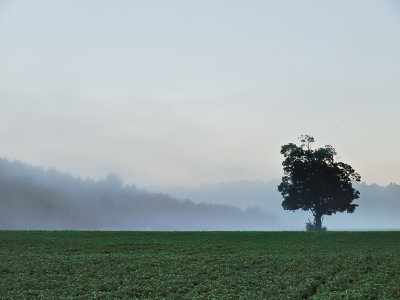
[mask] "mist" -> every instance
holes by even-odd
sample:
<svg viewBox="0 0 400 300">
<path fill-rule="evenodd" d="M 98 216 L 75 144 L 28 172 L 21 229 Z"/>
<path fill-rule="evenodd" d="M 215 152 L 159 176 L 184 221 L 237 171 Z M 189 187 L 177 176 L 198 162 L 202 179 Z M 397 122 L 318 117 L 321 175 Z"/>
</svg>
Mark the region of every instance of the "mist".
<svg viewBox="0 0 400 300">
<path fill-rule="evenodd" d="M 281 205 L 283 198 L 277 190 L 277 186 L 281 181 L 278 179 L 272 181 L 250 180 L 233 181 L 214 184 L 203 184 L 196 188 L 191 188 L 179 186 L 165 187 L 158 188 L 177 198 L 189 198 L 196 203 L 228 204 L 233 205 L 245 210 L 251 207 L 255 207 L 274 215 L 281 220 L 279 226 L 280 230 L 304 230 L 304 226 L 308 219 L 313 220 L 312 212 L 306 211 L 284 211 Z M 353 214 L 343 213 L 338 213 L 331 216 L 324 216 L 324 225 L 328 227 L 328 230 L 394 230 L 400 228 L 400 219 L 397 214 L 400 210 L 400 185 L 393 183 L 386 186 L 380 186 L 376 184 L 356 183 L 353 186 L 360 191 L 360 198 L 353 202 L 359 205 Z"/>
<path fill-rule="evenodd" d="M 47 169 L 5 159 L 0 159 L 0 229 L 5 230 L 222 230 L 304 230 L 305 223 L 312 218 L 311 212 L 299 211 L 284 211 L 281 206 L 282 199 L 276 188 L 280 180 L 274 180 L 269 182 L 244 180 L 212 184 L 203 184 L 196 188 L 180 186 L 155 188 L 151 191 L 139 188 L 132 184 L 125 184 L 117 175 L 111 174 L 100 180 L 76 177 L 53 169 Z M 393 183 L 384 187 L 375 184 L 369 185 L 362 183 L 355 186 L 361 193 L 361 197 L 355 201 L 359 206 L 353 214 L 343 213 L 325 217 L 324 224 L 330 230 L 391 230 L 400 228 L 400 221 L 397 213 L 400 209 L 400 186 Z"/>
<path fill-rule="evenodd" d="M 231 205 L 226 205 L 206 203 L 195 203 L 189 200 L 178 200 L 164 193 L 156 193 L 137 188 L 135 185 L 124 185 L 121 179 L 115 175 L 109 175 L 101 180 L 83 179 L 53 170 L 30 166 L 17 161 L 9 161 L 5 159 L 0 159 L 0 229 L 47 230 L 275 230 L 279 228 L 278 217 L 256 208 L 241 209 Z"/>
</svg>

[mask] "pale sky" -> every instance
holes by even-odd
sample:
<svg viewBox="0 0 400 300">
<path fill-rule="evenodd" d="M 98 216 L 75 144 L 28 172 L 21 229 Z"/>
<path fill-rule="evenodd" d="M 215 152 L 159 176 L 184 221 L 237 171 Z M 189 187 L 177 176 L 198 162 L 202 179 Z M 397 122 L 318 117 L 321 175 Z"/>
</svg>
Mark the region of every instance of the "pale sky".
<svg viewBox="0 0 400 300">
<path fill-rule="evenodd" d="M 46 167 L 51 167 L 85 177 L 102 178 L 108 173 L 117 173 L 127 182 L 143 186 L 166 185 L 193 185 L 243 179 L 271 180 L 282 176 L 280 148 L 284 143 L 295 142 L 302 133 L 316 137 L 316 146 L 333 145 L 339 154 L 339 159 L 353 166 L 365 182 L 384 185 L 400 181 L 400 2 L 376 0 L 310 1 L 203 1 L 97 1 L 21 1 L 0 1 L 0 156 Z"/>
</svg>

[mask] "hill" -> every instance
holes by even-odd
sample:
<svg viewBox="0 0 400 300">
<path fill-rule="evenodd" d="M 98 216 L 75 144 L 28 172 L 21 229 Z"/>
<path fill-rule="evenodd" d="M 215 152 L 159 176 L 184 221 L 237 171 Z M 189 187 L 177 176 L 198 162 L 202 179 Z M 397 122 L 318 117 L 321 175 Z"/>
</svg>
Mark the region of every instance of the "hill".
<svg viewBox="0 0 400 300">
<path fill-rule="evenodd" d="M 55 229 L 120 230 L 269 230 L 278 229 L 278 219 L 272 215 L 256 209 L 242 210 L 236 207 L 229 205 L 195 203 L 189 200 L 177 200 L 165 194 L 148 192 L 133 185 L 123 185 L 121 180 L 115 175 L 109 175 L 104 180 L 81 179 L 52 169 L 48 170 L 39 167 L 35 167 L 16 161 L 0 159 L 0 229 Z"/>
<path fill-rule="evenodd" d="M 51 169 L 46 169 L 0 158 L 0 229 L 68 229 L 91 230 L 304 230 L 305 221 L 312 216 L 309 212 L 295 211 L 284 211 L 281 206 L 282 199 L 276 188 L 280 180 L 267 182 L 245 180 L 213 184 L 203 184 L 197 188 L 175 187 L 156 188 L 159 192 L 152 192 L 138 188 L 134 185 L 124 185 L 116 175 L 109 175 L 102 180 L 84 179 Z M 355 185 L 361 191 L 361 197 L 356 201 L 359 205 L 354 214 L 341 214 L 325 217 L 324 224 L 331 230 L 388 230 L 400 228 L 400 219 L 397 214 L 400 209 L 400 186 L 394 183 L 384 187 L 375 184 L 369 185 L 364 183 Z"/>
</svg>

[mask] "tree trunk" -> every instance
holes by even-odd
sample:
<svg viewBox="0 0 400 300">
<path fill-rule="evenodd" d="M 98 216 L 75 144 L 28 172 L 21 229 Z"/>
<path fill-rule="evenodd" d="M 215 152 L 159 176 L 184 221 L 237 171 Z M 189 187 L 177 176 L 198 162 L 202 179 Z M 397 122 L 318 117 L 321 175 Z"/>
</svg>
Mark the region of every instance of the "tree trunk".
<svg viewBox="0 0 400 300">
<path fill-rule="evenodd" d="M 315 214 L 314 217 L 314 227 L 316 231 L 321 231 L 322 229 L 322 215 L 320 214 Z"/>
</svg>

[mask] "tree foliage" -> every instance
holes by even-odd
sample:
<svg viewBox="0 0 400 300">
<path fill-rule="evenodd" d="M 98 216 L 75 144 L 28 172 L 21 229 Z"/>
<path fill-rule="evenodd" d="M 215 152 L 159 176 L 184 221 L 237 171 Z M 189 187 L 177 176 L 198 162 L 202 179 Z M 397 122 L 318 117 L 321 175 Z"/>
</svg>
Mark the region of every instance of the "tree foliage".
<svg viewBox="0 0 400 300">
<path fill-rule="evenodd" d="M 352 187 L 352 182 L 356 181 L 360 181 L 361 177 L 350 165 L 335 160 L 336 152 L 334 148 L 330 145 L 313 150 L 310 145 L 314 142 L 314 138 L 308 135 L 300 136 L 301 146 L 291 143 L 282 146 L 281 152 L 284 156 L 283 166 L 284 174 L 282 181 L 278 188 L 284 199 L 282 205 L 285 210 L 310 210 L 314 217 L 314 226 L 315 230 L 322 230 L 322 217 L 325 215 L 331 215 L 337 212 L 344 212 L 353 213 L 358 205 L 353 203 L 354 200 L 359 198 L 359 192 Z"/>
</svg>

